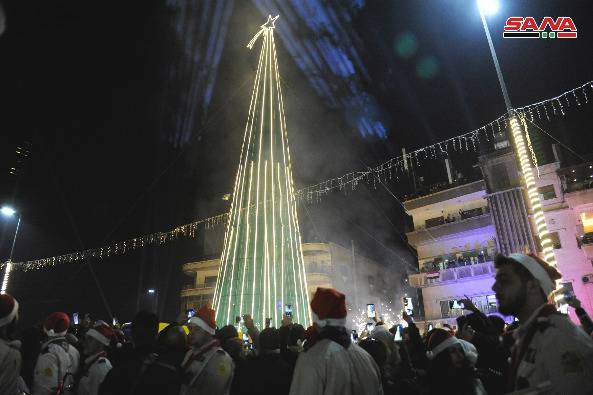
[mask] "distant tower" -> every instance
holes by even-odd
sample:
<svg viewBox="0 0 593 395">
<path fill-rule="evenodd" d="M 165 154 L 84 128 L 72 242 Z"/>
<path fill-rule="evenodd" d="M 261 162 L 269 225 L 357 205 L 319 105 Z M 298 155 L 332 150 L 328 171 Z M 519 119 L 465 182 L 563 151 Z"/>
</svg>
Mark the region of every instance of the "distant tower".
<svg viewBox="0 0 593 395">
<path fill-rule="evenodd" d="M 247 46 L 252 49 L 260 35 L 263 41 L 253 88 L 238 170 L 235 181 L 230 216 L 228 222 L 213 303 L 217 313 L 217 324 L 220 326 L 235 322 L 235 317 L 250 313 L 256 324 L 262 327 L 266 318 L 271 318 L 271 326 L 279 327 L 286 308 L 291 307 L 294 321 L 306 327 L 311 323 L 305 273 L 288 144 L 283 102 L 274 37 L 274 24 L 278 16 L 269 18 Z"/>
</svg>

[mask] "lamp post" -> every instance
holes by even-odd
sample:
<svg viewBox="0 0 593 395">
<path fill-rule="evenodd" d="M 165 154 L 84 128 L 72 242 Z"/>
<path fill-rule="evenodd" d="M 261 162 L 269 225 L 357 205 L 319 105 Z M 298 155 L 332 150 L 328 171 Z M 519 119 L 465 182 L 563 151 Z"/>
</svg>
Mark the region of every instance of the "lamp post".
<svg viewBox="0 0 593 395">
<path fill-rule="evenodd" d="M 154 289 L 155 288 L 151 288 L 147 290 L 148 295 L 152 298 L 153 311 L 154 309 L 155 314 L 157 314 L 158 306 L 158 290 Z"/>
<path fill-rule="evenodd" d="M 498 0 L 477 0 L 477 3 L 482 23 L 489 46 L 490 51 L 495 68 L 507 111 L 510 117 L 511 130 L 516 152 L 518 156 L 527 192 L 529 205 L 533 213 L 535 224 L 544 256 L 545 260 L 552 266 L 557 266 L 552 244 L 547 227 L 544 216 L 540 197 L 538 193 L 530 159 L 527 149 L 527 145 L 523 134 L 523 130 L 526 126 L 522 121 L 512 106 L 504 79 L 491 37 L 485 16 L 496 13 L 499 7 Z"/>
<path fill-rule="evenodd" d="M 5 294 L 7 289 L 8 284 L 11 270 L 12 266 L 12 260 L 21 220 L 21 216 L 17 214 L 17 211 L 11 207 L 7 206 L 3 206 L 0 210 L 1 214 L 7 217 L 12 217 L 17 215 L 18 219 L 17 224 L 15 231 L 11 248 L 9 258 L 6 262 L 5 272 L 3 278 L 0 290 L 0 294 Z"/>
</svg>

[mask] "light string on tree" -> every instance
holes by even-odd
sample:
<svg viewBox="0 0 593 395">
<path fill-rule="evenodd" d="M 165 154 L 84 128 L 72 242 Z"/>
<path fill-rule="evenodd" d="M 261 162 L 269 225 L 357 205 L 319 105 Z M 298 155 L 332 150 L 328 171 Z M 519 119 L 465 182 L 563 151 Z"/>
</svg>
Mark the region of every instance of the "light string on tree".
<svg viewBox="0 0 593 395">
<path fill-rule="evenodd" d="M 295 191 L 295 201 L 300 202 L 306 202 L 311 203 L 319 201 L 331 191 L 338 190 L 346 193 L 350 190 L 355 190 L 360 182 L 366 182 L 370 185 L 380 181 L 394 178 L 399 179 L 399 174 L 407 174 L 407 166 L 411 164 L 420 167 L 422 161 L 427 160 L 430 154 L 431 158 L 445 157 L 451 147 L 454 152 L 470 151 L 469 141 L 479 142 L 481 137 L 489 141 L 493 140 L 496 135 L 502 135 L 509 118 L 509 114 L 504 114 L 493 121 L 474 130 L 436 143 L 388 160 L 377 166 L 366 170 L 349 172 L 339 177 L 332 178 Z M 206 229 L 225 223 L 230 213 L 224 213 L 187 224 L 179 226 L 168 232 L 159 232 L 116 243 L 108 246 L 40 259 L 11 263 L 12 269 L 31 270 L 44 268 L 66 263 L 75 263 L 89 258 L 100 259 L 129 252 L 136 249 L 152 245 L 162 245 L 181 237 L 195 238 L 197 229 L 201 224 Z M 593 80 L 560 94 L 560 95 L 515 109 L 516 112 L 533 121 L 536 117 L 540 119 L 544 118 L 551 120 L 547 111 L 555 102 L 559 109 L 556 115 L 566 116 L 566 111 L 562 105 L 562 101 L 566 102 L 566 107 L 578 107 L 589 103 L 589 96 L 593 94 Z M 6 262 L 0 264 L 0 269 L 3 270 Z M 475 144 L 470 148 L 475 149 Z M 256 205 L 252 203 L 251 208 Z"/>
</svg>

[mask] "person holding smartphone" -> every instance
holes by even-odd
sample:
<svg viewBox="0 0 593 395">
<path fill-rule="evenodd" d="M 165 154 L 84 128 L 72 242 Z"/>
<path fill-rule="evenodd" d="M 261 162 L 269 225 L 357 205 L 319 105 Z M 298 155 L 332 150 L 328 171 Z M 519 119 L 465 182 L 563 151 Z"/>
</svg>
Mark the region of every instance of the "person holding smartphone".
<svg viewBox="0 0 593 395">
<path fill-rule="evenodd" d="M 570 293 L 572 294 L 565 295 L 564 299 L 568 305 L 575 309 L 575 312 L 581 324 L 581 326 L 586 333 L 593 336 L 593 322 L 585 310 L 582 308 L 581 303 L 574 293 Z"/>
</svg>

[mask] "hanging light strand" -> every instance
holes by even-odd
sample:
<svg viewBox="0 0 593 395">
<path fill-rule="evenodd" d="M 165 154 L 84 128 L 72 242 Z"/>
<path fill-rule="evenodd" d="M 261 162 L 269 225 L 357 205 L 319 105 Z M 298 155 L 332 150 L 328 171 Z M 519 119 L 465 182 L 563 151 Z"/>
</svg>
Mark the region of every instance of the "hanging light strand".
<svg viewBox="0 0 593 395">
<path fill-rule="evenodd" d="M 350 191 L 355 190 L 359 183 L 368 179 L 374 182 L 385 177 L 390 178 L 406 172 L 409 164 L 415 162 L 415 166 L 420 166 L 420 161 L 428 159 L 428 152 L 436 152 L 443 155 L 449 152 L 450 145 L 456 151 L 466 150 L 467 139 L 479 139 L 480 134 L 490 141 L 495 135 L 494 124 L 498 124 L 500 134 L 500 123 L 506 125 L 507 121 L 511 123 L 511 130 L 514 123 L 519 121 L 511 115 L 505 113 L 489 123 L 471 131 L 418 149 L 397 157 L 393 157 L 376 167 L 361 171 L 353 171 L 295 191 L 295 200 L 300 203 L 305 202 L 309 203 L 318 202 L 324 196 L 335 190 L 340 190 L 346 194 Z M 11 262 L 12 270 L 32 270 L 44 268 L 66 263 L 76 263 L 89 258 L 101 259 L 115 255 L 120 255 L 150 245 L 162 245 L 181 237 L 190 238 L 195 238 L 197 228 L 201 225 L 206 229 L 222 224 L 226 224 L 230 213 L 225 213 L 179 226 L 168 232 L 159 232 L 135 238 L 98 248 L 45 258 L 20 262 Z M 530 118 L 542 118 L 542 111 L 550 120 L 546 105 L 554 102 L 558 103 L 563 100 L 567 102 L 567 107 L 576 108 L 589 103 L 589 95 L 593 93 L 593 81 L 589 81 L 554 97 L 515 109 L 516 114 L 521 114 L 521 120 L 525 120 L 528 113 Z M 240 210 L 250 210 L 261 203 L 245 206 Z M 563 109 L 556 114 L 565 115 L 567 110 Z M 533 149 L 528 147 L 532 144 L 527 140 L 528 148 L 533 156 Z M 2 271 L 7 263 L 0 264 Z M 571 101 L 575 106 L 570 106 Z M 544 253 L 549 253 L 548 248 Z"/>
</svg>

